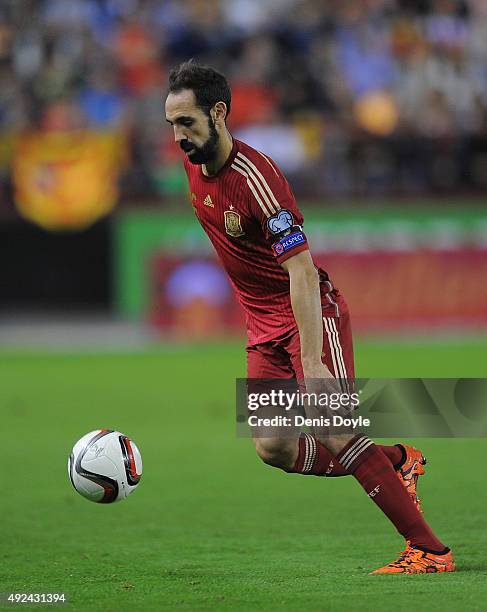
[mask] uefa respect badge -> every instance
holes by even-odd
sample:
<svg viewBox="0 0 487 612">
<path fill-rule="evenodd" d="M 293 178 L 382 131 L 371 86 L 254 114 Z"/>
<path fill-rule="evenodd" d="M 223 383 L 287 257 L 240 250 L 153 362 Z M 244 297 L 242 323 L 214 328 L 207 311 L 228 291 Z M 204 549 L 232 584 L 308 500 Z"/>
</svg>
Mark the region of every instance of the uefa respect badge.
<svg viewBox="0 0 487 612">
<path fill-rule="evenodd" d="M 278 256 L 283 254 L 302 244 L 306 243 L 306 238 L 303 232 L 299 230 L 284 237 L 277 242 L 272 245 L 274 253 Z"/>
</svg>

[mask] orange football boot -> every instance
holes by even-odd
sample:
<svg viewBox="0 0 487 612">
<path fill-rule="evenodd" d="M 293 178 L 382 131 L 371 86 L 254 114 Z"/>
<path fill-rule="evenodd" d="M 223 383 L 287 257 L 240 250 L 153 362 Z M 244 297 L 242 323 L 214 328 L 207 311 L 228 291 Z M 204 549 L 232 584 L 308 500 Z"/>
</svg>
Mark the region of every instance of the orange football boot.
<svg viewBox="0 0 487 612">
<path fill-rule="evenodd" d="M 399 558 L 395 561 L 370 573 L 373 574 L 396 574 L 400 573 L 411 574 L 453 572 L 456 568 L 451 550 L 442 555 L 433 553 L 429 553 L 413 547 L 407 541 L 407 547 L 405 551 L 401 552 Z"/>
<path fill-rule="evenodd" d="M 406 455 L 406 459 L 404 463 L 397 471 L 398 478 L 401 480 L 412 500 L 420 512 L 422 512 L 421 505 L 421 500 L 418 498 L 416 490 L 418 477 L 425 473 L 424 466 L 426 463 L 426 459 L 419 450 L 411 446 L 404 444 L 400 444 L 404 449 Z"/>
</svg>

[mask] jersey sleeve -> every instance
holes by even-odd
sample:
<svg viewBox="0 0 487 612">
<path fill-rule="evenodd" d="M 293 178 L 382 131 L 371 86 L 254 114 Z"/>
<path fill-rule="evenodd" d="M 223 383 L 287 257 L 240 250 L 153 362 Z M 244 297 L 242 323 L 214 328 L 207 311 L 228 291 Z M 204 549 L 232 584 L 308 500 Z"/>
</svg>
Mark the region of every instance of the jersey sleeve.
<svg viewBox="0 0 487 612">
<path fill-rule="evenodd" d="M 297 206 L 296 201 L 288 182 L 273 161 L 263 154 L 258 154 L 263 158 L 256 163 L 242 156 L 241 163 L 246 172 L 249 191 L 251 215 L 259 221 L 266 240 L 278 263 L 282 263 L 299 252 L 308 250 L 308 242 L 302 227 L 303 223 L 303 217 Z"/>
</svg>

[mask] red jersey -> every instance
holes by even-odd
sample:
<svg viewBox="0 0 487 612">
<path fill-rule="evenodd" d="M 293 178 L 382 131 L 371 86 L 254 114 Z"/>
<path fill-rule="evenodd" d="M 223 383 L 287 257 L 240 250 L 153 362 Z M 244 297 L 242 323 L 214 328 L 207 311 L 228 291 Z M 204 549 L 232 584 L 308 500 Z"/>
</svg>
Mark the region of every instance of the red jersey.
<svg viewBox="0 0 487 612">
<path fill-rule="evenodd" d="M 238 300 L 244 309 L 249 343 L 253 345 L 278 338 L 296 326 L 290 299 L 289 276 L 280 264 L 297 253 L 308 249 L 307 239 L 302 230 L 303 217 L 296 204 L 295 198 L 287 181 L 273 160 L 244 143 L 234 139 L 231 153 L 225 164 L 215 176 L 204 176 L 201 165 L 194 165 L 186 157 L 184 164 L 189 182 L 191 200 L 196 215 L 214 247 L 233 285 Z M 333 316 L 337 307 L 333 298 L 333 288 L 326 274 L 321 270 L 322 292 Z"/>
</svg>

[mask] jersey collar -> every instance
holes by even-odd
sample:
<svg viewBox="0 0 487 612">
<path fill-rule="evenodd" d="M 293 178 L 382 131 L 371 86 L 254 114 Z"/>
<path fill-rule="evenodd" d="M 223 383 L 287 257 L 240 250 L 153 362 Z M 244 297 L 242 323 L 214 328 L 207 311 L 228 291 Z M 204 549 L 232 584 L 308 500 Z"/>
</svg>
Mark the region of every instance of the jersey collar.
<svg viewBox="0 0 487 612">
<path fill-rule="evenodd" d="M 200 178 L 205 181 L 212 182 L 219 179 L 224 172 L 230 167 L 234 160 L 236 156 L 238 149 L 237 144 L 237 140 L 232 137 L 233 146 L 231 151 L 227 159 L 224 164 L 216 174 L 211 176 L 206 176 L 203 172 L 201 164 L 199 167 Z"/>
</svg>

